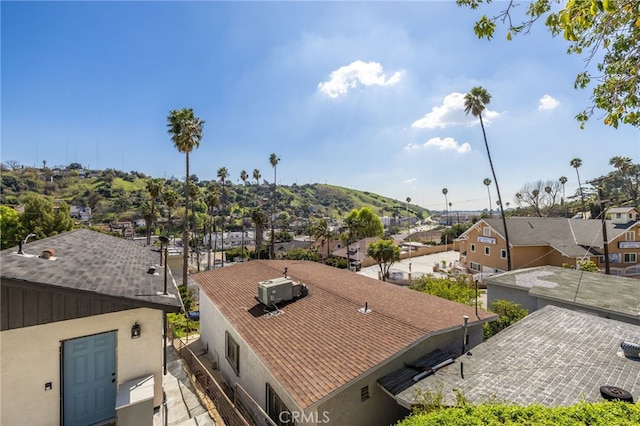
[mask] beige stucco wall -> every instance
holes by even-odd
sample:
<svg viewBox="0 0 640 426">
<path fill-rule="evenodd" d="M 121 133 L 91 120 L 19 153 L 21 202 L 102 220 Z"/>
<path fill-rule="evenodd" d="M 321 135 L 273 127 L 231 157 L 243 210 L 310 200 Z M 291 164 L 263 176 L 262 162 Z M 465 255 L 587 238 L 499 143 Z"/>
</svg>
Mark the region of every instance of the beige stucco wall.
<svg viewBox="0 0 640 426">
<path fill-rule="evenodd" d="M 362 376 L 302 412 L 268 370 L 262 361 L 246 344 L 205 295 L 201 292 L 200 297 L 201 330 L 200 339 L 208 346 L 213 358 L 218 360 L 219 369 L 232 388 L 238 382 L 266 412 L 266 382 L 272 387 L 289 410 L 298 412 L 297 425 L 319 425 L 323 424 L 338 425 L 390 425 L 409 414 L 408 410 L 398 405 L 394 399 L 377 386 L 376 380 L 403 366 L 403 362 L 411 362 L 435 349 L 449 350 L 457 355 L 461 353 L 463 340 L 462 317 L 460 328 L 428 337 L 397 357 L 389 360 L 382 368 L 374 370 Z M 225 331 L 228 331 L 240 347 L 240 374 L 236 375 L 225 357 Z M 469 349 L 482 342 L 482 325 L 469 327 Z M 368 384 L 370 399 L 360 402 L 360 390 Z"/>
<path fill-rule="evenodd" d="M 116 331 L 116 376 L 118 384 L 144 376 L 153 374 L 155 383 L 154 396 L 154 406 L 159 406 L 162 402 L 162 366 L 163 360 L 162 337 L 162 312 L 157 310 L 142 308 L 49 324 L 4 331 L 0 333 L 0 424 L 4 426 L 23 425 L 56 425 L 60 423 L 61 384 L 61 349 L 63 341 L 105 332 Z M 136 321 L 141 325 L 141 338 L 131 339 L 131 328 Z M 44 391 L 46 382 L 52 382 L 52 389 Z"/>
</svg>

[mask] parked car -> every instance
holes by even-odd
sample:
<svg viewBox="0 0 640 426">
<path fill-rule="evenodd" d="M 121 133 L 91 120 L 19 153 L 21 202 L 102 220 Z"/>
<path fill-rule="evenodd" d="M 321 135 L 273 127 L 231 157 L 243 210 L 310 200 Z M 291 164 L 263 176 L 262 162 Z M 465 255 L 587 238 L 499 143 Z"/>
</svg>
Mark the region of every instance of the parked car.
<svg viewBox="0 0 640 426">
<path fill-rule="evenodd" d="M 200 315 L 199 311 L 191 311 L 186 314 L 189 319 L 193 321 L 199 321 L 200 319 Z"/>
</svg>

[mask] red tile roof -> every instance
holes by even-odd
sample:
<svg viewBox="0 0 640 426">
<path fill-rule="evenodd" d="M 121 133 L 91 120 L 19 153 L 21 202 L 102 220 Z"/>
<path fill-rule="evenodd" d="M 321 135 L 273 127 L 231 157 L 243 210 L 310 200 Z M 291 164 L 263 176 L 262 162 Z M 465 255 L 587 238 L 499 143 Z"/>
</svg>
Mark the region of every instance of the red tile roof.
<svg viewBox="0 0 640 426">
<path fill-rule="evenodd" d="M 305 408 L 358 377 L 432 332 L 462 326 L 464 315 L 469 315 L 471 325 L 477 321 L 474 308 L 315 262 L 279 260 L 257 260 L 192 275 L 203 292 L 227 319 L 301 408 Z M 258 282 L 283 276 L 285 266 L 292 281 L 305 283 L 310 291 L 308 295 L 283 307 L 284 314 L 274 316 L 252 315 L 256 312 L 262 314 L 262 306 L 257 301 Z M 479 310 L 480 319 L 491 318 L 493 314 Z M 371 312 L 363 315 L 358 309 L 364 307 L 366 301 Z"/>
</svg>

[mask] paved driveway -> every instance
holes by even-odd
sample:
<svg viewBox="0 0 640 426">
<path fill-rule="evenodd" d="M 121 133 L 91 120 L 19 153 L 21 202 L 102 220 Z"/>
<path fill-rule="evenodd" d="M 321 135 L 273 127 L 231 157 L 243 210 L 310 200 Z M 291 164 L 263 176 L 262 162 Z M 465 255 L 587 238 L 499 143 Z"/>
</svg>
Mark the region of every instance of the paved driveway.
<svg viewBox="0 0 640 426">
<path fill-rule="evenodd" d="M 447 266 L 450 264 L 453 265 L 459 261 L 459 252 L 452 250 L 448 250 L 450 251 L 414 257 L 408 259 L 404 259 L 393 264 L 390 269 L 390 272 L 403 272 L 408 275 L 410 266 L 412 275 L 414 277 L 426 274 L 433 274 L 433 266 L 437 263 L 441 263 L 442 260 L 446 260 Z M 374 265 L 362 269 L 357 273 L 364 275 L 377 279 L 378 279 L 378 273 L 380 269 L 378 265 Z"/>
</svg>

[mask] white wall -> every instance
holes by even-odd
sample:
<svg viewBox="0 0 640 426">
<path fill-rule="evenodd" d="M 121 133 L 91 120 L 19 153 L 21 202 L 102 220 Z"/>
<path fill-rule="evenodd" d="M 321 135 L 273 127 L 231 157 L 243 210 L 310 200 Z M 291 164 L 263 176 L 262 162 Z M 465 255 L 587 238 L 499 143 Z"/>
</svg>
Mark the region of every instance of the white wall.
<svg viewBox="0 0 640 426">
<path fill-rule="evenodd" d="M 159 406 L 162 402 L 162 312 L 157 310 L 141 308 L 131 310 L 5 331 L 0 332 L 0 424 L 9 426 L 18 425 L 56 425 L 60 423 L 61 381 L 61 362 L 60 351 L 64 340 L 112 331 L 116 331 L 117 335 L 116 345 L 117 357 L 116 376 L 118 384 L 153 373 L 155 382 L 154 397 L 154 406 Z M 131 339 L 131 328 L 136 321 L 141 325 L 141 338 Z M 45 390 L 46 382 L 52 382 L 52 390 Z"/>
</svg>

